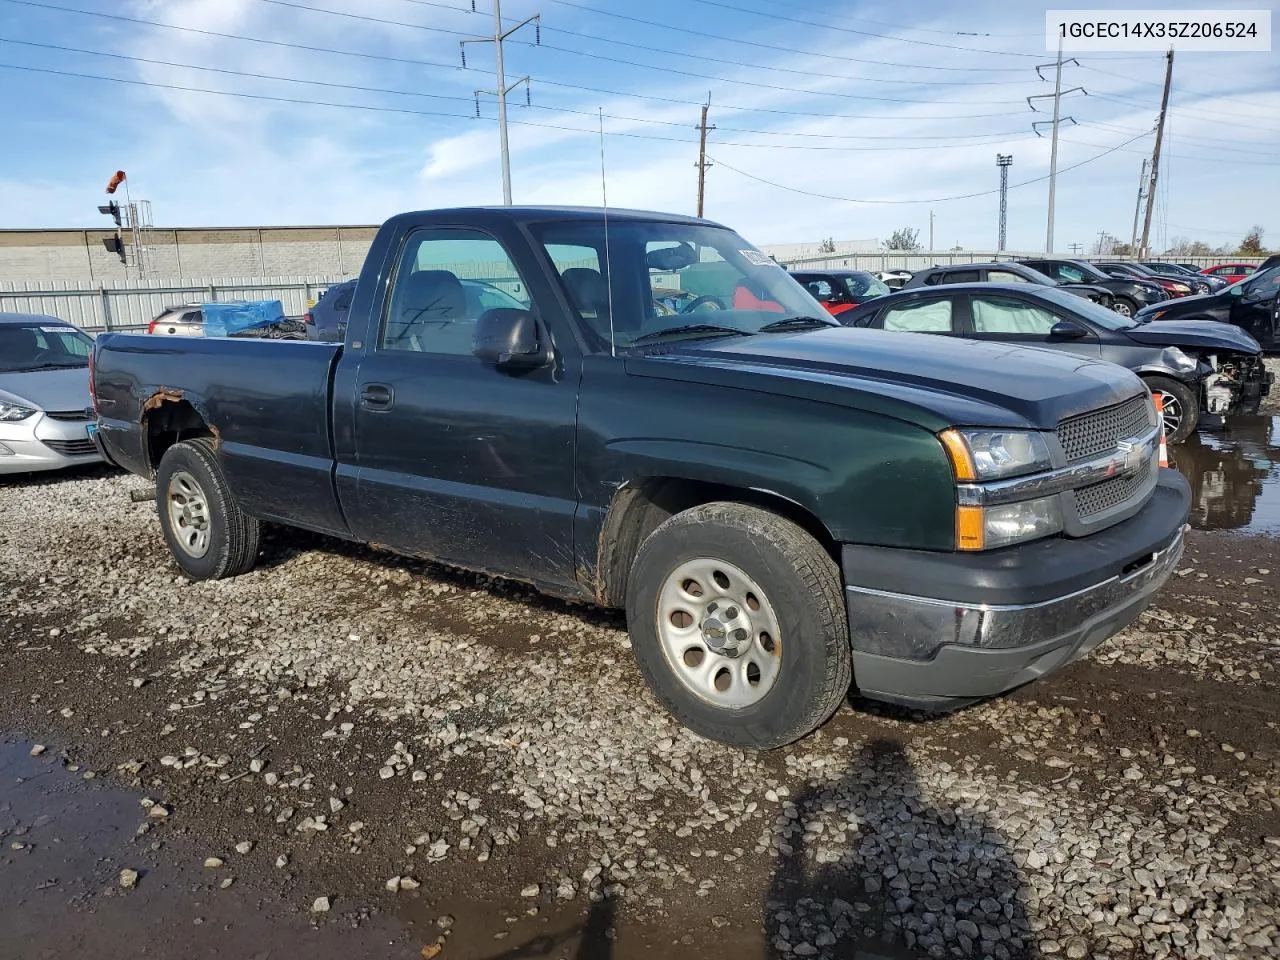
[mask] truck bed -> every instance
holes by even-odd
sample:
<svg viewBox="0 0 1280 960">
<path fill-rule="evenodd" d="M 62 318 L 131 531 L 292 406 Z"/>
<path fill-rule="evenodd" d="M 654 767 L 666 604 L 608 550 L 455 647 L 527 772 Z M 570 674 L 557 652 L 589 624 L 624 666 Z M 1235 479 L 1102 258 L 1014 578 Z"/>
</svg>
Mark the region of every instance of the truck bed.
<svg viewBox="0 0 1280 960">
<path fill-rule="evenodd" d="M 228 478 L 235 486 L 244 508 L 254 515 L 341 535 L 347 533 L 333 488 L 334 463 L 329 388 L 342 346 L 335 343 L 237 338 L 177 338 L 106 333 L 99 340 L 94 364 L 102 443 L 109 458 L 127 469 L 147 476 L 155 471 L 148 434 L 141 424 L 148 411 L 165 411 L 153 422 L 180 425 L 186 404 L 206 423 L 217 425 L 216 439 Z"/>
</svg>

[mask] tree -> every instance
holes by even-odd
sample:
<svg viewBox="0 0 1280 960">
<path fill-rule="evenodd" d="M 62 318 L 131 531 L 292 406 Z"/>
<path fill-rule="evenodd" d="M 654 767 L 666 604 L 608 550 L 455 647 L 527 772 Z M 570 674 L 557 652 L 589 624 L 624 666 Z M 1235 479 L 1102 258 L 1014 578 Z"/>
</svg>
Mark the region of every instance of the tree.
<svg viewBox="0 0 1280 960">
<path fill-rule="evenodd" d="M 836 246 L 833 237 L 828 237 L 820 242 L 818 249 L 820 253 L 829 254 L 836 252 Z"/>
<path fill-rule="evenodd" d="M 1110 256 L 1130 256 L 1134 253 L 1133 249 L 1129 243 L 1116 241 L 1111 244 L 1110 251 Z"/>
<path fill-rule="evenodd" d="M 1211 255 L 1213 250 L 1209 244 L 1203 241 L 1193 241 L 1185 237 L 1175 237 L 1169 247 L 1165 252 L 1165 256 L 1192 257 L 1202 257 Z"/>
<path fill-rule="evenodd" d="M 919 239 L 919 230 L 907 226 L 894 231 L 891 235 L 890 239 L 884 242 L 885 250 L 904 251 L 916 251 L 922 249 Z"/>
<path fill-rule="evenodd" d="M 1246 235 L 1239 247 L 1238 253 L 1242 255 L 1256 256 L 1261 255 L 1264 251 L 1262 243 L 1262 239 L 1264 232 L 1264 228 L 1260 225 L 1255 224 Z"/>
</svg>

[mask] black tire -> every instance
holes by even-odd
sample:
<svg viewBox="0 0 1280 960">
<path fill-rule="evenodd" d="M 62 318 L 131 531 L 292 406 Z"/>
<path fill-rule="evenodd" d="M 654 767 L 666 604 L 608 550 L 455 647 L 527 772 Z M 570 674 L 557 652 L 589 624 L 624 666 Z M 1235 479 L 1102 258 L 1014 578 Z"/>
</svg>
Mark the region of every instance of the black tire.
<svg viewBox="0 0 1280 960">
<path fill-rule="evenodd" d="M 1137 303 L 1131 299 L 1126 297 L 1116 297 L 1113 302 L 1111 309 L 1121 315 L 1130 318 L 1139 310 Z"/>
<path fill-rule="evenodd" d="M 765 750 L 791 743 L 817 728 L 834 713 L 851 686 L 851 652 L 840 571 L 825 549 L 802 528 L 777 515 L 753 506 L 722 502 L 693 507 L 666 520 L 641 545 L 629 575 L 626 602 L 629 631 L 638 665 L 654 693 L 679 721 L 702 736 L 739 748 Z M 776 676 L 758 701 L 739 707 L 718 706 L 693 691 L 676 671 L 659 633 L 659 602 L 664 587 L 683 564 L 704 560 L 734 566 L 758 585 L 778 626 Z"/>
<path fill-rule="evenodd" d="M 1199 400 L 1194 391 L 1184 383 L 1173 378 L 1161 376 L 1150 376 L 1143 379 L 1153 394 L 1160 393 L 1164 395 L 1166 404 L 1175 403 L 1181 415 L 1177 415 L 1170 409 L 1166 408 L 1166 441 L 1170 444 L 1181 443 L 1194 432 L 1199 423 Z"/>
<path fill-rule="evenodd" d="M 180 442 L 170 447 L 161 458 L 156 478 L 156 504 L 164 537 L 179 566 L 191 578 L 197 580 L 216 580 L 238 575 L 251 570 L 257 560 L 260 532 L 260 521 L 245 514 L 237 504 L 218 464 L 213 439 L 202 437 Z M 174 514 L 191 502 L 181 491 L 190 489 L 193 484 L 203 498 L 203 526 L 205 550 L 197 554 L 198 547 L 186 545 L 183 540 L 192 537 L 193 526 L 183 526 L 184 518 L 175 519 Z M 177 503 L 179 498 L 187 500 L 187 504 Z"/>
</svg>

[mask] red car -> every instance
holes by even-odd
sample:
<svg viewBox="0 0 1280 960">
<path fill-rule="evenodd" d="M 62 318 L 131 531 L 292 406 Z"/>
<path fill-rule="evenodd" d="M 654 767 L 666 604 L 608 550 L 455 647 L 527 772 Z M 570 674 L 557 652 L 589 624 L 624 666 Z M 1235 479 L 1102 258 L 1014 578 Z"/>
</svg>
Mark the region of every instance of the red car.
<svg viewBox="0 0 1280 960">
<path fill-rule="evenodd" d="M 888 286 L 872 274 L 864 271 L 848 270 L 826 270 L 822 271 L 796 271 L 791 274 L 834 317 L 875 297 L 893 292 Z"/>
<path fill-rule="evenodd" d="M 1221 264 L 1205 268 L 1200 271 L 1203 275 L 1215 276 L 1226 280 L 1230 283 L 1234 283 L 1253 273 L 1258 269 L 1256 264 L 1231 263 L 1227 264 Z"/>
</svg>

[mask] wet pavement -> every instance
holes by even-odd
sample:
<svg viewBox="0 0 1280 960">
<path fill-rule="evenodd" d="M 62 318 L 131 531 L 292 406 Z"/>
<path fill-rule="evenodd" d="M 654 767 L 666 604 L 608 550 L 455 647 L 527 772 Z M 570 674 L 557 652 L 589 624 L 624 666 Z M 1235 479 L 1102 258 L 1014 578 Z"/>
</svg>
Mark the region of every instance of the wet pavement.
<svg viewBox="0 0 1280 960">
<path fill-rule="evenodd" d="M 410 955 L 389 945 L 404 933 L 401 924 L 373 917 L 358 929 L 336 925 L 318 927 L 292 905 L 233 870 L 205 870 L 204 857 L 185 836 L 176 836 L 140 805 L 141 795 L 107 785 L 95 772 L 65 761 L 52 747 L 32 757 L 32 743 L 0 738 L 0 960 L 63 960 L 72 956 L 109 960 L 116 958 L 232 958 L 250 960 L 305 957 L 309 960 L 398 957 Z M 136 887 L 121 887 L 121 870 L 137 871 Z"/>
<path fill-rule="evenodd" d="M 1191 526 L 1200 530 L 1228 530 L 1246 533 L 1280 533 L 1280 416 L 1262 416 L 1232 417 L 1228 429 L 1215 431 L 1202 430 L 1170 450 L 1173 463 L 1187 478 L 1192 492 Z"/>
</svg>

